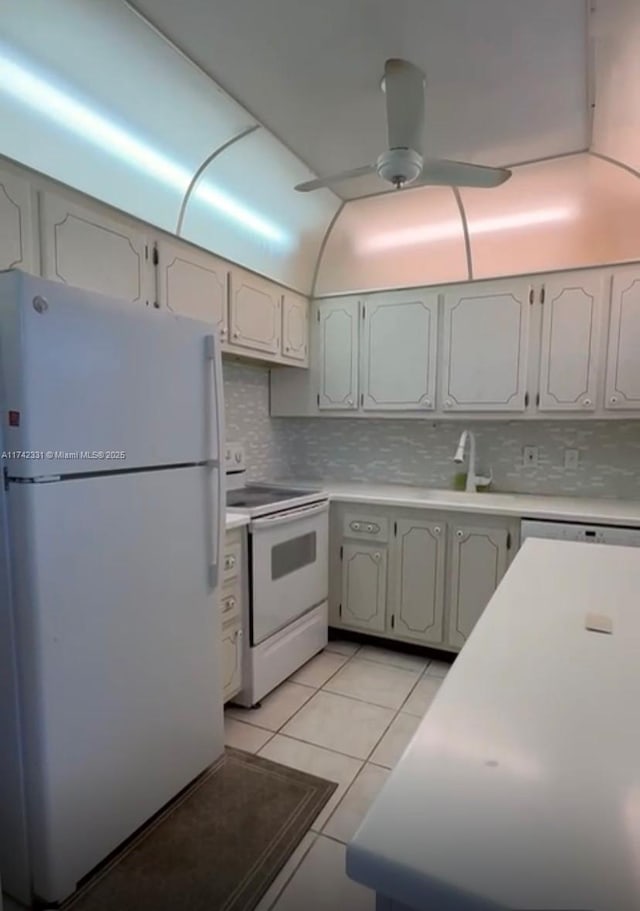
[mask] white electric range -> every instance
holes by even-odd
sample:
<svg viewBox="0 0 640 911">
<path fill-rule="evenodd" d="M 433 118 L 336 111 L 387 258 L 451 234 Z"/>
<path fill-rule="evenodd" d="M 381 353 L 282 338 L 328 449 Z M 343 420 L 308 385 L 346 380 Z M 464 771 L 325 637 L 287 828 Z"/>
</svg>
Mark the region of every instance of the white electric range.
<svg viewBox="0 0 640 911">
<path fill-rule="evenodd" d="M 250 632 L 244 639 L 243 672 L 243 689 L 235 701 L 248 706 L 254 705 L 326 645 L 328 629 L 328 529 L 329 500 L 326 492 L 290 488 L 264 483 L 247 483 L 244 450 L 240 444 L 227 444 L 225 461 L 227 481 L 227 510 L 249 514 L 248 557 L 249 574 L 247 623 L 245 627 Z"/>
</svg>

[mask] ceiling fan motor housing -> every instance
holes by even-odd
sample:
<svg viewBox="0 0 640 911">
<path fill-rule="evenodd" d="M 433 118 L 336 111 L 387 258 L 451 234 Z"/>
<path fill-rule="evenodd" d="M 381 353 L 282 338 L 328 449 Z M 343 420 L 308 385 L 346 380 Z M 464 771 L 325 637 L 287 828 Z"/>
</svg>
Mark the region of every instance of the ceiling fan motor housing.
<svg viewBox="0 0 640 911">
<path fill-rule="evenodd" d="M 411 183 L 419 177 L 423 168 L 423 158 L 420 154 L 409 148 L 395 148 L 387 151 L 378 157 L 376 164 L 376 169 L 379 176 L 383 179 L 399 187 Z"/>
</svg>

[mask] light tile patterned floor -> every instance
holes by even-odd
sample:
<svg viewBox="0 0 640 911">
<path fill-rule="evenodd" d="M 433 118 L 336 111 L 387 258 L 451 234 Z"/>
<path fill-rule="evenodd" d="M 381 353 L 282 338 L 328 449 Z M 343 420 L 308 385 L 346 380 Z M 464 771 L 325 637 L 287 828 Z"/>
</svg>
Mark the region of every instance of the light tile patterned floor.
<svg viewBox="0 0 640 911">
<path fill-rule="evenodd" d="M 441 685 L 449 664 L 370 645 L 360 646 L 353 642 L 334 641 L 264 700 L 258 710 L 230 707 L 225 714 L 225 733 L 229 744 L 337 782 L 338 787 L 255 911 L 331 911 L 346 907 L 353 911 L 375 911 L 374 894 L 348 879 L 345 873 L 345 844 L 351 839 L 390 772 L 406 748 Z"/>
</svg>

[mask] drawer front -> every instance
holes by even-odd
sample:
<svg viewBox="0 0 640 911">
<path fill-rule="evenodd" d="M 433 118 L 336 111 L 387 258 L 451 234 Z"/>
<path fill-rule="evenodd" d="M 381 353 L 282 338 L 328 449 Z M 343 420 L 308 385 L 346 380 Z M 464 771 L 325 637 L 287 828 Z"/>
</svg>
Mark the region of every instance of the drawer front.
<svg viewBox="0 0 640 911">
<path fill-rule="evenodd" d="M 233 588 L 223 590 L 220 599 L 220 608 L 221 622 L 224 624 L 232 620 L 239 620 L 241 608 L 241 595 L 238 587 L 231 587 Z"/>
<path fill-rule="evenodd" d="M 224 549 L 223 568 L 223 584 L 227 584 L 237 578 L 240 574 L 241 560 L 241 542 L 235 542 L 231 543 L 227 542 Z"/>
<path fill-rule="evenodd" d="M 344 515 L 343 526 L 343 536 L 347 538 L 385 542 L 389 541 L 389 519 L 377 516 L 364 516 L 360 514 L 354 514 L 348 513 Z"/>
</svg>

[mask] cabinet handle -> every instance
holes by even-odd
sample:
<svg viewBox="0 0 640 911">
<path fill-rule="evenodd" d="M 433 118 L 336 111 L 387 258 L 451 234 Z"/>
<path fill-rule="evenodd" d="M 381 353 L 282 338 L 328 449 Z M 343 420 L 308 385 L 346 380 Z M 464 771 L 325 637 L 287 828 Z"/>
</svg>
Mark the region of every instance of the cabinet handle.
<svg viewBox="0 0 640 911">
<path fill-rule="evenodd" d="M 584 407 L 589 407 L 592 403 L 591 399 L 589 397 L 585 397 L 582 401 L 583 408 Z"/>
<path fill-rule="evenodd" d="M 459 538 L 462 538 L 464 534 L 465 533 L 461 530 L 457 530 L 456 532 L 456 536 Z"/>
</svg>

